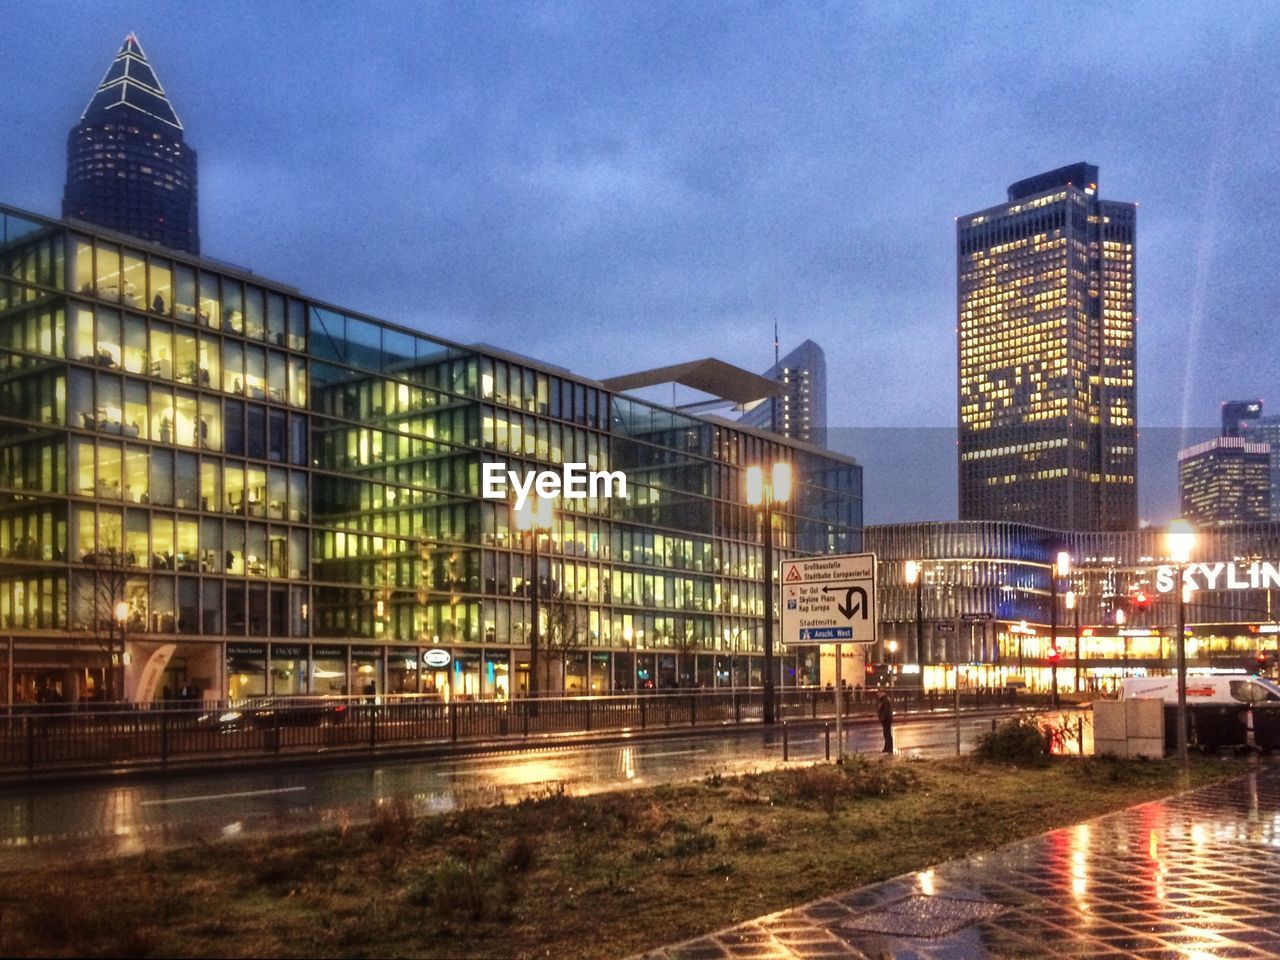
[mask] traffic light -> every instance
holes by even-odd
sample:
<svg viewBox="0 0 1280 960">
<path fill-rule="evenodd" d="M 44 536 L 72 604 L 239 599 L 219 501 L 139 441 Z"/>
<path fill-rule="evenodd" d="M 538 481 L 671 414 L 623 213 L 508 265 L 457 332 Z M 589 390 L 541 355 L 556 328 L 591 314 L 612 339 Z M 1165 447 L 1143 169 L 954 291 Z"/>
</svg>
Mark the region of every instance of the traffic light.
<svg viewBox="0 0 1280 960">
<path fill-rule="evenodd" d="M 1256 654 L 1256 660 L 1258 671 L 1261 672 L 1265 670 L 1268 660 L 1268 655 L 1262 651 Z"/>
</svg>

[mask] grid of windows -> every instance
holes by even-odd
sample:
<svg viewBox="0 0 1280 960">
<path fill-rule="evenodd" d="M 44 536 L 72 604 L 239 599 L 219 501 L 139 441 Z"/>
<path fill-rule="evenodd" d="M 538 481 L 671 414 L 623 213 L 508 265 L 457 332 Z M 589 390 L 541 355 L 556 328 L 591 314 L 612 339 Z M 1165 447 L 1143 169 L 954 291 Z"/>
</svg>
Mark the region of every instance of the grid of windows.
<svg viewBox="0 0 1280 960">
<path fill-rule="evenodd" d="M 91 652 L 111 621 L 99 594 L 105 571 L 118 577 L 130 642 L 143 654 L 159 643 L 177 644 L 175 658 L 231 696 L 263 692 L 361 692 L 366 682 L 397 692 L 517 693 L 526 682 L 531 596 L 572 611 L 577 642 L 562 655 L 581 689 L 656 683 L 747 682 L 764 634 L 760 518 L 742 503 L 745 466 L 787 460 L 796 471 L 796 495 L 775 517 L 778 553 L 851 552 L 861 547 L 861 473 L 851 460 L 712 418 L 699 418 L 616 394 L 533 361 L 456 346 L 314 302 L 256 279 L 0 209 L 0 398 L 0 465 L 0 620 L 12 643 L 73 640 Z M 562 501 L 533 570 L 527 540 L 513 528 L 507 505 L 480 499 L 480 464 L 504 460 L 510 469 L 541 469 L 575 461 L 628 474 L 627 499 Z M 418 652 L 441 644 L 455 653 L 446 678 L 425 669 Z M 720 653 L 746 656 L 747 672 L 736 680 L 717 666 Z M 16 675 L 11 686 L 22 697 L 36 687 Z"/>
<path fill-rule="evenodd" d="M 1128 529 L 1136 523 L 1134 291 L 1134 206 L 1099 201 L 1092 185 L 1055 183 L 1046 175 L 1038 196 L 1025 197 L 957 221 L 958 287 L 960 513 L 963 519 L 1002 519 L 1048 523 L 1066 529 Z"/>
</svg>

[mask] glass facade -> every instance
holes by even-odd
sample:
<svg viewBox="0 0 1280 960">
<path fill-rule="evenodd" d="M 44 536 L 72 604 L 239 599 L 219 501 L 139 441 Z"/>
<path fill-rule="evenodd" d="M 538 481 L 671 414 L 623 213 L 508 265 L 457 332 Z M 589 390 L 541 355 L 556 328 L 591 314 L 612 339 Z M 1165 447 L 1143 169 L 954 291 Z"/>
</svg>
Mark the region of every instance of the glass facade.
<svg viewBox="0 0 1280 960">
<path fill-rule="evenodd" d="M 964 520 L 1005 520 L 1081 530 L 1132 530 L 1137 524 L 1136 469 L 1135 204 L 1101 201 L 1097 196 L 1097 167 L 1079 163 L 1011 186 L 1008 203 L 957 219 L 960 517 Z"/>
<path fill-rule="evenodd" d="M 1182 517 L 1197 525 L 1268 520 L 1272 515 L 1271 462 L 1272 444 L 1253 442 L 1240 438 L 1223 436 L 1180 450 L 1178 457 L 1179 494 Z"/>
<path fill-rule="evenodd" d="M 224 267 L 0 207 L 0 621 L 10 663 L 9 698 L 81 699 L 102 696 L 114 665 L 129 699 L 150 700 L 162 691 L 140 688 L 145 664 L 166 658 L 165 687 L 190 681 L 213 697 L 282 693 L 431 693 L 454 696 L 506 696 L 527 689 L 531 598 L 536 588 L 544 610 L 572 610 L 573 640 L 543 654 L 551 687 L 582 691 L 717 684 L 716 654 L 728 652 L 750 664 L 763 645 L 761 520 L 743 501 L 744 467 L 786 460 L 796 472 L 796 494 L 775 516 L 779 555 L 857 551 L 861 546 L 861 470 L 852 460 L 712 417 L 697 417 L 607 391 L 601 385 L 525 358 L 451 344 L 314 301 Z M 503 460 L 511 470 L 558 468 L 567 461 L 627 473 L 626 499 L 559 500 L 534 571 L 527 538 L 514 529 L 508 504 L 480 498 L 481 463 Z M 426 665 L 432 647 L 451 651 L 446 668 Z"/>
<path fill-rule="evenodd" d="M 985 521 L 872 526 L 865 530 L 866 549 L 877 553 L 882 642 L 870 651 L 869 661 L 889 663 L 888 643 L 897 641 L 896 663 L 916 675 L 908 681 L 934 687 L 965 685 L 1001 686 L 1012 680 L 1043 691 L 1051 685 L 1051 567 L 1060 551 L 1070 556 L 1070 572 L 1056 583 L 1058 668 L 1060 689 L 1111 690 L 1123 675 L 1163 674 L 1173 670 L 1177 616 L 1177 592 L 1158 588 L 1157 569 L 1170 564 L 1164 528 L 1124 532 L 1060 532 L 1024 524 Z M 1253 585 L 1246 568 L 1256 562 L 1280 563 L 1280 523 L 1262 522 L 1218 526 L 1199 530 L 1191 562 L 1207 564 L 1185 606 L 1189 663 L 1193 670 L 1256 670 L 1262 653 L 1268 673 L 1280 666 L 1280 580 Z M 908 583 L 907 562 L 920 564 L 918 583 Z M 1066 593 L 1073 593 L 1074 607 L 1067 607 Z M 1240 570 L 1232 575 L 1226 567 L 1233 562 Z M 917 643 L 917 603 L 920 611 Z"/>
</svg>

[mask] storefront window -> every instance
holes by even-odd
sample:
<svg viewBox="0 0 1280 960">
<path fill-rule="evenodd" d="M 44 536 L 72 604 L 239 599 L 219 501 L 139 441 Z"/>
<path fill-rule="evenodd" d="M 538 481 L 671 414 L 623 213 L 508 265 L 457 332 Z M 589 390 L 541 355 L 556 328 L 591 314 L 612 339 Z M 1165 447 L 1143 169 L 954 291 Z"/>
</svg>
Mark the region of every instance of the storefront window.
<svg viewBox="0 0 1280 960">
<path fill-rule="evenodd" d="M 311 670 L 311 694 L 337 696 L 346 695 L 348 691 L 347 678 L 347 649 L 343 647 L 322 647 L 318 646 L 313 648 Z"/>
<path fill-rule="evenodd" d="M 614 682 L 618 691 L 629 692 L 635 690 L 637 677 L 635 658 L 631 652 L 619 652 L 614 655 Z"/>
<path fill-rule="evenodd" d="M 228 700 L 239 701 L 250 697 L 266 695 L 267 687 L 266 650 L 264 645 L 250 644 L 227 644 Z"/>
<path fill-rule="evenodd" d="M 494 698 L 502 700 L 508 699 L 510 694 L 509 669 L 509 657 L 507 653 L 489 651 L 484 654 L 484 669 L 482 677 L 483 685 L 483 696 L 490 699 Z"/>
<path fill-rule="evenodd" d="M 472 654 L 454 656 L 451 680 L 451 699 L 476 699 L 480 693 L 480 659 L 478 655 Z"/>
<path fill-rule="evenodd" d="M 374 697 L 384 690 L 382 674 L 382 658 L 381 651 L 369 648 L 353 648 L 351 655 L 352 686 L 358 695 L 368 698 Z"/>
<path fill-rule="evenodd" d="M 388 655 L 387 664 L 387 693 L 395 695 L 414 694 L 418 693 L 418 661 L 415 653 L 401 654 Z"/>
<path fill-rule="evenodd" d="M 611 654 L 604 652 L 594 652 L 589 655 L 591 659 L 590 678 L 590 693 L 595 694 L 606 694 L 611 692 Z"/>
<path fill-rule="evenodd" d="M 271 692 L 276 695 L 301 695 L 306 693 L 307 661 L 304 647 L 273 644 L 271 648 Z"/>
<path fill-rule="evenodd" d="M 438 647 L 434 647 L 420 652 L 421 670 L 424 694 L 440 698 L 447 701 L 451 691 L 451 677 L 452 659 L 447 650 Z"/>
</svg>

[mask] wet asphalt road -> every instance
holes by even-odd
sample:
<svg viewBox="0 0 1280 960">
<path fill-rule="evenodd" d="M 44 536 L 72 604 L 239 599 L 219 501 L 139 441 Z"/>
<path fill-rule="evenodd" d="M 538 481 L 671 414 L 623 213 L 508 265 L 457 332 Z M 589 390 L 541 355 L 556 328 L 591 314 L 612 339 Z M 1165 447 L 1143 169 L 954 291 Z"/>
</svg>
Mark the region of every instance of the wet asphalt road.
<svg viewBox="0 0 1280 960">
<path fill-rule="evenodd" d="M 445 812 L 456 807 L 510 801 L 561 789 L 577 795 L 696 779 L 714 771 L 730 774 L 770 768 L 782 762 L 782 729 L 751 729 L 619 743 L 524 749 L 467 757 L 370 761 L 240 772 L 213 771 L 155 780 L 18 785 L 0 789 L 0 868 L 71 856 L 111 856 L 170 846 L 366 821 L 376 805 L 403 798 L 422 814 Z M 903 720 L 895 727 L 896 745 L 900 754 L 936 757 L 955 755 L 955 727 L 950 716 Z M 790 732 L 790 759 L 821 759 L 825 745 L 821 727 Z M 846 731 L 847 752 L 874 753 L 882 747 L 878 726 L 860 724 Z M 968 751 L 991 722 L 990 717 L 962 717 L 962 749 Z"/>
</svg>

